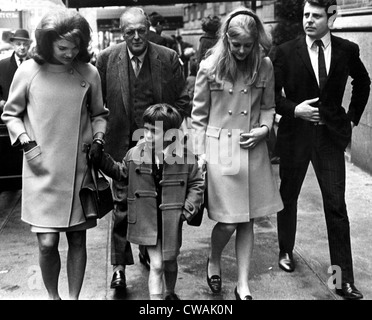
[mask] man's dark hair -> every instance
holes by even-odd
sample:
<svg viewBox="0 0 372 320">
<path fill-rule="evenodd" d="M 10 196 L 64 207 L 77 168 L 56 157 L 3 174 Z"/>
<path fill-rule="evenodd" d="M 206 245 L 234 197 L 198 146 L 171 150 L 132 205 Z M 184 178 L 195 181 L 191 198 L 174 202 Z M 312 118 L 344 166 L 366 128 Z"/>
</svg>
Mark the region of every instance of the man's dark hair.
<svg viewBox="0 0 372 320">
<path fill-rule="evenodd" d="M 307 3 L 311 4 L 311 5 L 324 8 L 326 13 L 327 13 L 328 17 L 329 18 L 335 14 L 336 14 L 337 10 L 337 0 L 306 0 L 304 1 L 304 5 Z"/>
<path fill-rule="evenodd" d="M 158 24 L 163 25 L 165 22 L 165 20 L 163 16 L 156 12 L 152 12 L 149 16 L 150 22 L 153 27 L 157 26 Z"/>
</svg>

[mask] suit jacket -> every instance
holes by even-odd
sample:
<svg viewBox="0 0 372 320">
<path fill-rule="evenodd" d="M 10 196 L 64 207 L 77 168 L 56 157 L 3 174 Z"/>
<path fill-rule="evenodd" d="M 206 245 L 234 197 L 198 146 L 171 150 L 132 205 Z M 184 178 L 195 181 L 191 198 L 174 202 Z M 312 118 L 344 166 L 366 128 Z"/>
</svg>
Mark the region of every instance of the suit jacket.
<svg viewBox="0 0 372 320">
<path fill-rule="evenodd" d="M 15 58 L 15 53 L 13 52 L 11 56 L 0 61 L 0 100 L 4 100 L 7 101 L 9 92 L 9 89 L 15 73 L 18 67 Z"/>
<path fill-rule="evenodd" d="M 167 40 L 163 37 L 155 32 L 151 30 L 149 32 L 148 40 L 152 42 L 160 45 L 167 46 Z"/>
<path fill-rule="evenodd" d="M 370 79 L 368 73 L 359 56 L 359 48 L 357 44 L 341 38 L 331 35 L 332 52 L 330 69 L 324 89 L 320 92 L 314 71 L 312 67 L 306 44 L 305 36 L 285 43 L 277 47 L 273 61 L 275 73 L 276 112 L 282 116 L 278 131 L 278 146 L 281 157 L 291 158 L 308 152 L 313 123 L 294 117 L 294 110 L 297 105 L 305 100 L 320 97 L 319 101 L 316 105 L 329 133 L 329 138 L 343 151 L 351 140 L 351 121 L 357 126 L 368 100 L 370 89 Z M 352 95 L 347 114 L 342 105 L 342 100 L 349 75 L 352 79 Z"/>
<path fill-rule="evenodd" d="M 108 126 L 106 133 L 106 141 L 105 150 L 112 155 L 116 161 L 121 161 L 128 150 L 131 139 L 131 132 L 130 113 L 133 108 L 130 96 L 129 70 L 130 66 L 130 62 L 128 58 L 127 47 L 126 42 L 111 46 L 102 51 L 97 58 L 96 66 L 101 76 L 103 96 L 106 106 L 110 111 Z M 149 57 L 154 94 L 154 101 L 157 103 L 167 103 L 172 105 L 178 109 L 183 116 L 190 115 L 189 97 L 187 91 L 181 65 L 180 64 L 176 52 L 166 47 L 149 42 L 147 53 Z"/>
</svg>

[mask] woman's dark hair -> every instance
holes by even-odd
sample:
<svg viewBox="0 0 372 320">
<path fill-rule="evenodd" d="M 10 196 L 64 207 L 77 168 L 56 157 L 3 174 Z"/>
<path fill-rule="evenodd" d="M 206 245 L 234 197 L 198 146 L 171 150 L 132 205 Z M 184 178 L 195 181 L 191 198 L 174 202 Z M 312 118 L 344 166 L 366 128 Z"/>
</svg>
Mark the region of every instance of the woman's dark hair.
<svg viewBox="0 0 372 320">
<path fill-rule="evenodd" d="M 160 103 L 151 106 L 146 109 L 143 115 L 143 122 L 148 123 L 155 126 L 155 123 L 161 121 L 163 124 L 163 129 L 164 133 L 171 129 L 179 129 L 181 125 L 183 120 L 180 114 L 177 109 L 170 105 L 165 103 Z"/>
<path fill-rule="evenodd" d="M 65 9 L 60 10 L 53 10 L 45 15 L 40 22 L 35 32 L 36 42 L 36 47 L 33 56 L 34 60 L 38 63 L 41 64 L 52 61 L 53 53 L 53 43 L 57 40 L 64 39 L 73 42 L 79 46 L 79 52 L 75 59 L 82 62 L 89 62 L 91 57 L 88 49 L 91 39 L 91 29 L 89 24 L 87 21 L 79 12 Z"/>
</svg>

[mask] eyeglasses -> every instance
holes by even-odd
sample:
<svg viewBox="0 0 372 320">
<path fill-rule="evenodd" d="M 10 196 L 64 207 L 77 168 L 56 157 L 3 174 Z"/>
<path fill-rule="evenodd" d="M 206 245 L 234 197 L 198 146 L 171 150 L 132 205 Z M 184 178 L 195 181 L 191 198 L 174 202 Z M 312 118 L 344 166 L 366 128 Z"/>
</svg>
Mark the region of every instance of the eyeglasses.
<svg viewBox="0 0 372 320">
<path fill-rule="evenodd" d="M 145 28 L 139 28 L 137 29 L 127 29 L 124 31 L 124 35 L 127 37 L 131 37 L 135 36 L 136 31 L 140 37 L 141 36 L 142 36 L 146 34 L 147 33 L 147 29 Z"/>
</svg>

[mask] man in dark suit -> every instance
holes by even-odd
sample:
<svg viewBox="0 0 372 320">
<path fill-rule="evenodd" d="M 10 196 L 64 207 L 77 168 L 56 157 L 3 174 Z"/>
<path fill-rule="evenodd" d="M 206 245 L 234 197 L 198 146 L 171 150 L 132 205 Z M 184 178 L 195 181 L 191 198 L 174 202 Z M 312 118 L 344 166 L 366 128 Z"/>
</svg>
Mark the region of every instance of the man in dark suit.
<svg viewBox="0 0 372 320">
<path fill-rule="evenodd" d="M 14 51 L 11 56 L 0 61 L 0 116 L 7 100 L 11 83 L 13 79 L 15 73 L 18 67 L 24 60 L 28 59 L 28 53 L 32 40 L 30 39 L 28 31 L 23 29 L 18 29 L 12 37 L 10 37 L 10 41 L 14 49 Z"/>
<path fill-rule="evenodd" d="M 122 31 L 125 41 L 119 44 L 108 47 L 98 55 L 96 65 L 100 73 L 102 81 L 103 94 L 106 105 L 110 112 L 106 137 L 105 151 L 109 153 L 116 161 L 122 161 L 128 149 L 136 144 L 136 138 L 132 137 L 133 133 L 138 129 L 143 128 L 142 117 L 144 110 L 150 105 L 163 102 L 171 104 L 178 109 L 183 116 L 190 115 L 189 99 L 181 66 L 176 52 L 166 47 L 158 45 L 148 41 L 150 22 L 142 8 L 130 7 L 120 17 Z M 113 190 L 115 206 L 113 213 L 111 252 L 111 262 L 114 272 L 110 288 L 126 288 L 125 265 L 133 264 L 133 258 L 130 243 L 126 241 L 127 223 L 128 223 L 126 197 L 126 186 L 119 182 L 113 180 Z M 144 252 L 140 250 L 140 261 L 144 262 Z"/>
<path fill-rule="evenodd" d="M 345 202 L 345 168 L 344 151 L 351 139 L 352 128 L 358 124 L 368 100 L 370 88 L 370 78 L 359 56 L 359 47 L 354 43 L 332 35 L 329 28 L 336 17 L 337 0 L 317 0 L 304 2 L 303 24 L 305 36 L 292 40 L 277 47 L 274 63 L 276 86 L 276 112 L 282 116 L 279 125 L 277 142 L 280 155 L 280 191 L 285 207 L 277 216 L 279 248 L 279 268 L 291 273 L 295 268 L 293 257 L 293 250 L 295 241 L 298 197 L 310 161 L 311 161 L 319 183 L 322 195 L 327 229 L 331 264 L 335 272 L 337 265 L 341 270 L 342 284 L 336 282 L 336 293 L 347 299 L 360 299 L 364 297 L 354 284 L 349 222 Z M 347 80 L 350 75 L 352 79 L 352 95 L 347 114 L 341 105 Z"/>
<path fill-rule="evenodd" d="M 165 22 L 163 16 L 156 12 L 152 12 L 149 16 L 150 22 L 151 23 L 148 36 L 148 40 L 152 42 L 160 45 L 167 46 L 167 40 L 162 36 L 161 35 L 163 28 L 163 26 Z"/>
</svg>

